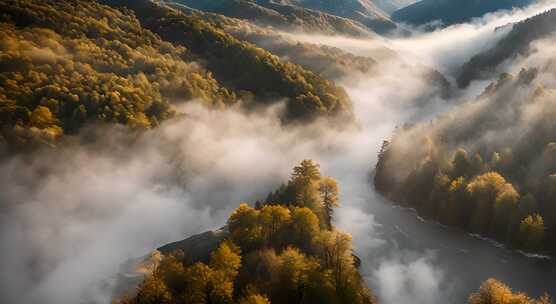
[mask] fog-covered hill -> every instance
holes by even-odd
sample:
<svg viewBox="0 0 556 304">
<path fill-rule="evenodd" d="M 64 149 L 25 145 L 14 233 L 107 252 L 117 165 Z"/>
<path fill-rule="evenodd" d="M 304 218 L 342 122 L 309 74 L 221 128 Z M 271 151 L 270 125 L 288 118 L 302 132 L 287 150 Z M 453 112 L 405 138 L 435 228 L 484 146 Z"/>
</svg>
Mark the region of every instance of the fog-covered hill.
<svg viewBox="0 0 556 304">
<path fill-rule="evenodd" d="M 459 87 L 467 87 L 471 81 L 483 79 L 492 75 L 496 71 L 496 67 L 503 63 L 504 61 L 514 59 L 517 55 L 525 56 L 532 52 L 543 51 L 534 48 L 532 44 L 538 40 L 549 36 L 556 32 L 556 8 L 541 14 L 512 25 L 511 31 L 500 41 L 492 48 L 485 51 L 474 56 L 466 63 L 462 67 L 457 80 Z"/>
<path fill-rule="evenodd" d="M 325 34 L 340 34 L 354 36 L 365 36 L 372 35 L 373 31 L 357 21 L 329 14 L 323 11 L 313 10 L 299 6 L 268 1 L 232 0 L 176 0 L 174 1 L 165 1 L 169 4 L 174 3 L 185 5 L 191 8 L 246 20 L 262 26 L 272 26 L 278 29 L 303 32 L 319 32 Z"/>
<path fill-rule="evenodd" d="M 14 2 L 0 1 L 2 28 L 0 93 L 2 97 L 0 105 L 2 136 L 13 147 L 32 142 L 51 142 L 64 134 L 75 134 L 83 125 L 94 122 L 117 123 L 144 128 L 151 128 L 173 115 L 176 103 L 195 99 L 216 108 L 227 107 L 242 99 L 246 106 L 266 105 L 284 98 L 291 101 L 284 114 L 285 121 L 335 112 L 349 114 L 351 106 L 348 97 L 342 88 L 314 73 L 290 62 L 284 61 L 267 51 L 235 38 L 197 16 L 188 16 L 145 0 L 130 2 L 103 1 L 113 7 L 86 1 L 67 1 L 48 2 L 34 1 Z M 116 4 L 124 4 L 135 11 L 116 9 Z M 79 16 L 67 13 L 79 9 Z"/>
<path fill-rule="evenodd" d="M 416 0 L 372 0 L 373 3 L 379 8 L 383 11 L 388 14 L 391 14 L 396 11 L 407 6 L 416 2 L 418 1 Z"/>
<path fill-rule="evenodd" d="M 389 18 L 387 14 L 382 11 L 370 0 L 356 0 L 334 1 L 308 0 L 280 0 L 283 2 L 288 2 L 300 6 L 313 9 L 348 18 L 359 22 L 379 33 L 385 33 L 396 28 L 396 26 Z"/>
<path fill-rule="evenodd" d="M 392 19 L 397 22 L 401 22 L 416 25 L 421 25 L 435 21 L 439 21 L 445 26 L 453 24 L 466 22 L 473 18 L 482 16 L 486 14 L 500 10 L 507 10 L 516 7 L 522 7 L 531 4 L 535 0 L 422 0 L 396 11 L 392 15 Z"/>
</svg>

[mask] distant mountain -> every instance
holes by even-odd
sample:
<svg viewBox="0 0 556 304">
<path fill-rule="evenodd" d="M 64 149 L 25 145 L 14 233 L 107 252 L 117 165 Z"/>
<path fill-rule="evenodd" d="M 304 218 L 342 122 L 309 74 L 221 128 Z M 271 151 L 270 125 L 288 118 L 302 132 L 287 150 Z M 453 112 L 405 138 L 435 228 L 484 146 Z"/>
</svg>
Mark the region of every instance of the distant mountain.
<svg viewBox="0 0 556 304">
<path fill-rule="evenodd" d="M 526 55 L 530 50 L 531 43 L 535 41 L 546 37 L 556 31 L 556 8 L 544 13 L 515 24 L 507 36 L 500 41 L 492 48 L 473 57 L 462 67 L 457 80 L 459 87 L 467 87 L 471 81 L 492 74 L 496 66 L 506 60 L 518 55 Z"/>
<path fill-rule="evenodd" d="M 416 0 L 372 0 L 372 1 L 375 5 L 377 7 L 386 13 L 390 15 L 391 14 L 395 11 L 410 5 L 418 1 Z"/>
<path fill-rule="evenodd" d="M 500 10 L 511 9 L 515 7 L 524 7 L 534 2 L 534 0 L 423 0 L 396 11 L 392 15 L 392 20 L 416 25 L 422 25 L 434 21 L 441 21 L 443 25 L 449 25 L 466 22 L 473 18 L 482 16 L 486 14 Z"/>
<path fill-rule="evenodd" d="M 365 25 L 371 29 L 379 33 L 384 33 L 397 28 L 396 24 L 390 20 L 388 15 L 376 6 L 372 0 L 353 0 L 333 1 L 311 0 L 278 0 L 275 2 L 287 3 L 302 7 L 308 8 L 325 12 L 331 14 L 348 18 L 359 22 Z M 268 2 L 270 1 L 265 0 L 264 0 L 258 2 Z"/>
<path fill-rule="evenodd" d="M 227 17 L 223 15 L 198 11 L 174 5 L 178 9 L 187 14 L 194 14 L 215 25 L 240 40 L 249 42 L 278 56 L 283 60 L 292 62 L 318 74 L 326 79 L 338 81 L 355 73 L 362 73 L 372 77 L 380 74 L 380 66 L 387 62 L 400 62 L 404 60 L 401 55 L 385 47 L 378 47 L 362 56 L 356 55 L 345 51 L 339 48 L 299 41 L 271 28 L 259 26 L 248 21 Z M 417 64 L 404 64 L 399 67 L 406 73 L 414 75 L 420 79 L 427 79 L 431 89 L 431 96 L 427 96 L 422 100 L 429 100 L 433 96 L 439 96 L 446 99 L 449 94 L 450 84 L 442 74 L 428 67 Z"/>
<path fill-rule="evenodd" d="M 171 1 L 165 1 L 168 5 L 173 3 L 184 5 L 190 8 L 223 15 L 229 17 L 246 20 L 262 26 L 271 26 L 283 30 L 291 30 L 311 32 L 318 32 L 326 34 L 340 34 L 360 37 L 374 34 L 368 27 L 356 21 L 350 19 L 329 14 L 328 13 L 288 4 L 284 4 L 267 1 L 233 0 L 175 0 Z"/>
</svg>

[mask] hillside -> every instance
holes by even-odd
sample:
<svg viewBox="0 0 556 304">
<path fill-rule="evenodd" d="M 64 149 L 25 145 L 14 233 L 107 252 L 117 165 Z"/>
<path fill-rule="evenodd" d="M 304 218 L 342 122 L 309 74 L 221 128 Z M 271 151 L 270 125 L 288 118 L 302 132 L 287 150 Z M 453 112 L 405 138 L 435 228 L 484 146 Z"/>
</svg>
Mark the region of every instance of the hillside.
<svg viewBox="0 0 556 304">
<path fill-rule="evenodd" d="M 227 17 L 223 15 L 203 12 L 194 10 L 181 6 L 172 6 L 187 14 L 194 14 L 216 25 L 240 40 L 247 41 L 276 55 L 285 61 L 290 61 L 333 81 L 341 81 L 356 75 L 368 77 L 373 80 L 381 74 L 381 65 L 386 66 L 390 62 L 405 62 L 401 55 L 385 47 L 378 47 L 374 50 L 368 52 L 363 56 L 356 55 L 335 47 L 298 41 L 273 28 L 262 27 L 244 20 Z M 408 74 L 423 79 L 428 79 L 432 94 L 423 98 L 423 102 L 436 96 L 447 98 L 450 92 L 450 84 L 442 74 L 428 67 L 418 64 L 406 62 L 399 67 Z M 372 37 L 378 41 L 378 38 Z"/>
<path fill-rule="evenodd" d="M 556 31 L 556 8 L 541 14 L 512 25 L 512 30 L 492 48 L 474 56 L 466 63 L 462 66 L 457 81 L 459 87 L 467 87 L 472 80 L 482 79 L 492 75 L 498 65 L 509 59 L 514 59 L 517 55 L 525 56 L 532 52 L 536 52 L 531 47 L 534 42 L 547 37 Z"/>
<path fill-rule="evenodd" d="M 390 15 L 394 12 L 405 7 L 410 5 L 416 2 L 418 0 L 372 0 L 372 1 L 375 5 L 377 7 L 384 12 Z"/>
<path fill-rule="evenodd" d="M 292 3 L 298 6 L 312 9 L 347 18 L 357 21 L 378 33 L 386 33 L 397 28 L 396 24 L 390 20 L 387 14 L 383 12 L 370 0 L 355 0 L 333 1 L 309 0 L 281 0 L 280 2 Z"/>
<path fill-rule="evenodd" d="M 421 25 L 435 21 L 440 21 L 443 26 L 448 26 L 453 24 L 467 22 L 473 18 L 482 16 L 489 13 L 501 10 L 507 10 L 516 7 L 523 7 L 531 4 L 534 0 L 423 0 L 396 11 L 392 15 L 392 20 L 414 25 Z"/>
<path fill-rule="evenodd" d="M 466 104 L 428 124 L 409 125 L 397 129 L 391 141 L 384 143 L 376 168 L 375 187 L 379 192 L 396 202 L 416 208 L 420 214 L 436 219 L 445 224 L 458 226 L 472 232 L 489 236 L 514 248 L 535 251 L 556 253 L 556 210 L 554 202 L 556 190 L 556 171 L 554 133 L 556 135 L 555 114 L 556 90 L 540 85 L 553 77 L 555 70 L 548 61 L 544 66 L 535 69 L 523 70 L 518 75 L 502 74 L 499 80 L 488 87 L 478 100 Z"/>
<path fill-rule="evenodd" d="M 141 128 L 155 127 L 162 121 L 174 115 L 175 104 L 196 99 L 213 108 L 225 108 L 241 99 L 246 107 L 264 106 L 283 99 L 288 100 L 283 122 L 311 119 L 321 116 L 351 116 L 350 101 L 343 89 L 331 82 L 297 65 L 283 61 L 269 52 L 237 39 L 196 16 L 185 16 L 171 9 L 156 5 L 148 1 L 134 1 L 133 6 L 137 13 L 87 1 L 17 1 L 1 0 L 0 5 L 3 13 L 0 17 L 1 36 L 0 81 L 2 140 L 12 147 L 38 142 L 50 143 L 66 134 L 76 134 L 83 125 L 94 122 L 118 123 Z M 119 1 L 103 1 L 114 6 Z"/>
<path fill-rule="evenodd" d="M 173 3 L 181 4 L 191 8 L 249 21 L 255 24 L 263 26 L 271 26 L 280 30 L 306 32 L 318 32 L 324 34 L 339 34 L 360 37 L 365 37 L 374 34 L 371 30 L 358 22 L 349 19 L 328 14 L 320 11 L 307 9 L 299 6 L 277 3 L 268 1 L 230 0 L 221 0 L 217 1 L 211 0 L 177 0 Z M 169 0 L 167 3 L 172 4 Z"/>
<path fill-rule="evenodd" d="M 274 28 L 264 27 L 243 19 L 232 18 L 219 14 L 203 12 L 178 5 L 171 6 L 189 15 L 196 15 L 222 29 L 229 34 L 240 40 L 245 41 L 264 49 L 278 56 L 283 60 L 297 64 L 326 78 L 334 81 L 339 80 L 355 72 L 366 73 L 370 73 L 378 62 L 370 54 L 367 56 L 357 56 L 338 48 L 322 45 L 301 42 L 289 37 L 282 32 Z M 391 57 L 396 56 L 394 52 L 387 49 L 376 51 L 383 57 Z"/>
<path fill-rule="evenodd" d="M 276 101 L 282 98 L 287 98 L 286 119 L 292 120 L 301 119 L 312 119 L 321 115 L 328 116 L 344 115 L 351 116 L 351 105 L 348 97 L 343 88 L 337 86 L 333 83 L 297 65 L 283 61 L 269 52 L 253 45 L 239 40 L 220 29 L 196 16 L 189 16 L 168 7 L 158 5 L 146 0 L 131 2 L 120 0 L 104 0 L 103 2 L 120 7 L 125 7 L 133 10 L 143 26 L 151 30 L 167 41 L 186 47 L 195 55 L 205 62 L 209 70 L 214 74 L 215 78 L 238 90 L 250 92 L 269 102 Z"/>
</svg>

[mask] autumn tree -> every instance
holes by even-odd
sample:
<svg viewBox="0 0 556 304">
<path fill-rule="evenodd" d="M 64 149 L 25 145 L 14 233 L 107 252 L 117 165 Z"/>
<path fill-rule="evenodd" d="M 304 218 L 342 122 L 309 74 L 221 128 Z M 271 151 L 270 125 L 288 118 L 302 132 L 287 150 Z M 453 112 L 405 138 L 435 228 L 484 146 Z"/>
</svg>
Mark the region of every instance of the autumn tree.
<svg viewBox="0 0 556 304">
<path fill-rule="evenodd" d="M 328 229 L 332 229 L 332 217 L 334 209 L 339 206 L 339 193 L 338 186 L 336 180 L 330 177 L 325 177 L 321 180 L 320 189 L 325 215 L 325 224 Z"/>
<path fill-rule="evenodd" d="M 291 238 L 294 244 L 299 248 L 305 252 L 310 252 L 312 242 L 320 230 L 318 217 L 308 208 L 294 208 L 292 211 L 291 225 L 291 229 L 292 233 Z"/>
<path fill-rule="evenodd" d="M 260 219 L 261 231 L 267 245 L 270 245 L 276 248 L 282 247 L 283 242 L 281 242 L 287 238 L 287 228 L 291 223 L 291 217 L 290 210 L 284 206 L 276 205 L 265 205 L 261 210 L 260 215 Z"/>
<path fill-rule="evenodd" d="M 486 281 L 480 286 L 479 291 L 471 294 L 468 299 L 468 304 L 549 304 L 552 302 L 547 294 L 538 299 L 533 299 L 522 293 L 515 293 L 506 285 L 492 278 Z"/>
<path fill-rule="evenodd" d="M 155 270 L 153 275 L 161 279 L 173 294 L 180 294 L 186 290 L 187 275 L 186 270 L 182 262 L 177 259 L 177 254 L 164 257 L 161 261 L 159 265 Z"/>
<path fill-rule="evenodd" d="M 321 203 L 321 198 L 319 188 L 320 176 L 321 178 L 319 166 L 311 160 L 304 160 L 298 166 L 294 167 L 291 179 L 291 183 L 295 190 L 295 202 L 296 206 L 309 208 L 318 214 L 320 213 Z"/>
<path fill-rule="evenodd" d="M 310 208 L 293 205 L 267 204 L 259 204 L 256 209 L 243 204 L 233 211 L 228 220 L 229 237 L 221 242 L 217 248 L 211 252 L 208 264 L 198 262 L 192 265 L 187 263 L 180 252 L 164 256 L 150 279 L 145 281 L 136 297 L 120 301 L 121 304 L 149 303 L 172 304 L 184 303 L 201 304 L 230 304 L 234 303 L 249 304 L 313 303 L 332 304 L 342 303 L 369 304 L 375 303 L 372 293 L 365 287 L 365 283 L 357 270 L 356 260 L 353 254 L 350 235 L 339 231 L 330 226 L 322 226 L 316 213 Z M 299 169 L 295 179 L 309 179 L 311 185 L 316 185 L 322 201 L 331 208 L 338 205 L 338 185 L 332 178 L 323 178 L 312 170 Z M 319 168 L 314 164 L 306 163 L 300 167 Z M 277 197 L 283 195 L 285 188 L 275 192 Z"/>
<path fill-rule="evenodd" d="M 229 240 L 224 240 L 216 250 L 211 253 L 210 262 L 210 266 L 213 270 L 223 272 L 229 281 L 233 281 L 237 275 L 239 270 L 241 266 L 241 251 L 239 247 Z"/>
<path fill-rule="evenodd" d="M 467 186 L 467 190 L 470 194 L 470 198 L 475 202 L 474 211 L 472 216 L 470 225 L 472 230 L 482 233 L 488 233 L 492 222 L 494 206 L 498 202 L 500 213 L 504 214 L 506 210 L 513 207 L 507 207 L 513 205 L 519 200 L 519 196 L 511 184 L 507 183 L 505 179 L 499 174 L 495 172 L 489 172 L 473 178 Z M 499 220 L 504 222 L 507 220 Z"/>
<path fill-rule="evenodd" d="M 518 238 L 520 242 L 525 248 L 530 249 L 538 249 L 542 244 L 544 237 L 545 231 L 545 227 L 543 217 L 537 214 L 526 216 L 523 220 L 522 220 L 519 227 Z"/>
<path fill-rule="evenodd" d="M 260 211 L 248 206 L 249 205 L 243 203 L 232 213 L 228 220 L 228 228 L 231 234 L 231 238 L 242 248 L 253 248 L 259 245 L 261 238 L 261 231 L 259 223 L 258 225 L 259 219 Z"/>
<path fill-rule="evenodd" d="M 292 176 L 292 180 L 305 179 L 307 179 L 311 181 L 318 181 L 320 178 L 320 167 L 317 163 L 316 165 L 312 160 L 303 160 L 299 165 L 294 167 L 293 170 Z"/>
<path fill-rule="evenodd" d="M 268 298 L 262 295 L 256 294 L 253 294 L 249 295 L 240 299 L 238 303 L 241 304 L 271 304 L 271 303 Z"/>
<path fill-rule="evenodd" d="M 141 285 L 137 294 L 136 299 L 137 304 L 172 304 L 172 295 L 170 291 L 163 281 L 163 279 L 158 276 L 154 275 L 146 279 Z"/>
</svg>

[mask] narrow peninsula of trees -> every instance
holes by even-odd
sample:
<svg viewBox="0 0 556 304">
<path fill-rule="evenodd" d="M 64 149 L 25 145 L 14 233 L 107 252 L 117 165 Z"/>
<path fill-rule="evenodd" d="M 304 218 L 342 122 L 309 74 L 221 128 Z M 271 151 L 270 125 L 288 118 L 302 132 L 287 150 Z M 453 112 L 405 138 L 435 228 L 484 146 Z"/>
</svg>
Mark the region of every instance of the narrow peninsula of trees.
<svg viewBox="0 0 556 304">
<path fill-rule="evenodd" d="M 229 236 L 212 252 L 208 263 L 187 263 L 187 252 L 179 251 L 166 255 L 150 276 L 145 279 L 134 296 L 124 299 L 120 303 L 160 304 L 171 303 L 239 303 L 243 304 L 288 303 L 377 303 L 358 272 L 351 245 L 351 236 L 334 228 L 331 222 L 333 208 L 339 205 L 337 183 L 333 178 L 321 176 L 319 166 L 309 160 L 305 160 L 294 168 L 290 181 L 268 197 L 264 203 L 258 202 L 254 208 L 242 203 L 230 216 L 227 225 Z"/>
</svg>

